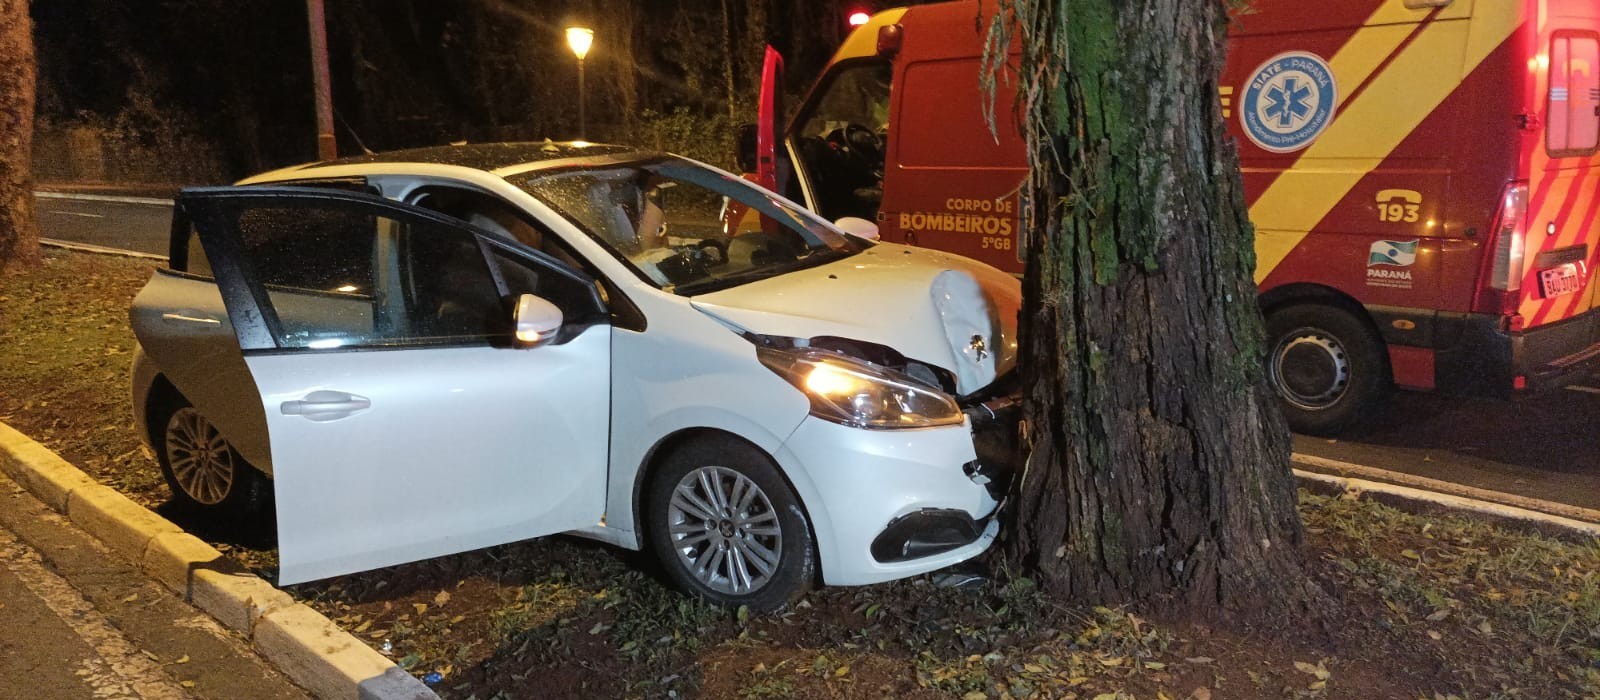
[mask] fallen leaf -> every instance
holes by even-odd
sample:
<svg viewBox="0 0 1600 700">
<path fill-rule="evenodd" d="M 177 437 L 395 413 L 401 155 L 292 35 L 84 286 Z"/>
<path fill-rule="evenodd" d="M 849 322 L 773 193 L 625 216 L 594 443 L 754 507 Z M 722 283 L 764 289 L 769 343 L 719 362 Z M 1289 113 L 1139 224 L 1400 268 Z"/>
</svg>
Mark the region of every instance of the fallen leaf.
<svg viewBox="0 0 1600 700">
<path fill-rule="evenodd" d="M 190 661 L 190 657 L 188 655 L 184 655 L 172 663 L 177 664 L 185 664 Z"/>
<path fill-rule="evenodd" d="M 425 603 L 414 603 L 412 607 L 415 609 L 417 615 L 422 615 L 427 611 L 429 606 Z"/>
<path fill-rule="evenodd" d="M 834 677 L 842 677 L 846 675 L 850 672 L 850 668 L 847 664 L 838 668 L 834 673 Z"/>
<path fill-rule="evenodd" d="M 191 680 L 184 680 L 180 682 L 181 686 L 185 688 L 192 688 L 195 686 L 195 682 Z"/>
<path fill-rule="evenodd" d="M 1301 661 L 1297 661 L 1293 663 L 1297 670 L 1312 675 L 1321 680 L 1326 680 L 1332 674 L 1319 664 L 1314 665 Z"/>
<path fill-rule="evenodd" d="M 447 591 L 441 591 L 434 597 L 433 604 L 436 606 L 444 606 L 451 598 L 451 594 Z"/>
<path fill-rule="evenodd" d="M 122 599 L 121 598 L 121 602 L 126 603 L 131 603 L 136 601 L 140 596 L 136 593 L 133 594 L 129 595 Z"/>
<path fill-rule="evenodd" d="M 1438 632 L 1430 629 L 1427 633 L 1430 638 L 1435 641 L 1438 641 L 1442 639 L 1442 635 Z"/>
</svg>

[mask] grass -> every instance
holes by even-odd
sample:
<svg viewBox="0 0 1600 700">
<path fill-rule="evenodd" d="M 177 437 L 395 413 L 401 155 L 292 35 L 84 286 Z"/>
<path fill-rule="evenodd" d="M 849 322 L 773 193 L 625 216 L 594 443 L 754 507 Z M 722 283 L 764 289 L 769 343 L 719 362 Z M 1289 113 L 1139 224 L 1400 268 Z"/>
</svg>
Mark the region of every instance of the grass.
<svg viewBox="0 0 1600 700">
<path fill-rule="evenodd" d="M 1281 698 L 1511 698 L 1600 697 L 1600 543 L 1562 540 L 1501 528 L 1468 517 L 1411 515 L 1366 501 L 1302 494 L 1300 511 L 1309 531 L 1308 568 L 1343 614 L 1326 626 L 1239 632 L 1143 618 L 1122 609 L 1064 607 L 1044 597 L 1028 579 L 1012 576 L 976 590 L 948 591 L 921 578 L 870 587 L 822 589 L 780 616 L 751 616 L 694 602 L 661 585 L 644 558 L 568 537 L 546 538 L 293 587 L 289 591 L 417 674 L 441 673 L 440 694 L 448 698 L 627 697 L 829 698 L 842 697 Z M 151 272 L 150 263 L 51 251 L 40 269 L 0 276 L 0 419 L 45 442 L 94 476 L 152 507 L 167 500 L 155 465 L 133 436 L 127 393 L 127 365 L 133 342 L 126 325 L 126 306 Z M 271 552 L 236 547 L 225 550 L 248 563 L 271 560 Z"/>
</svg>

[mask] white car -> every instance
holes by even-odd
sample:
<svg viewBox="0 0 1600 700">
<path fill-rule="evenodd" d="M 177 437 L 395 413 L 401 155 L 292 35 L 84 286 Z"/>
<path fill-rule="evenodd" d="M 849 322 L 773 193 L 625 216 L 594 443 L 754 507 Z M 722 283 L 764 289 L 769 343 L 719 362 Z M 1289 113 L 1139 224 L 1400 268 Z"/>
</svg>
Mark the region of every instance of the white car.
<svg viewBox="0 0 1600 700">
<path fill-rule="evenodd" d="M 134 301 L 130 318 L 141 347 L 133 369 L 134 414 L 180 504 L 219 514 L 241 514 L 275 494 L 281 583 L 297 583 L 564 531 L 654 553 L 682 589 L 718 603 L 775 610 L 814 584 L 868 584 L 926 572 L 972 558 L 990 545 L 1015 442 L 1015 321 L 1021 293 L 1016 279 L 969 259 L 849 235 L 777 195 L 715 168 L 665 154 L 604 145 L 536 143 L 452 146 L 368 156 L 275 171 L 232 186 L 186 190 L 177 199 L 169 268 L 159 270 Z M 743 221 L 722 221 L 721 212 L 747 210 Z"/>
</svg>

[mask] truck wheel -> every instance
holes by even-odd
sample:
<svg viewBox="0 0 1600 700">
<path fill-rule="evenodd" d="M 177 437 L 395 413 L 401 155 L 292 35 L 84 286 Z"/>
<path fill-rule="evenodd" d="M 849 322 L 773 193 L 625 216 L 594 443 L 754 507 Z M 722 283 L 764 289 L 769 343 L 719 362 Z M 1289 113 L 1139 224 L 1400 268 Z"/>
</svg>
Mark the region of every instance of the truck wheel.
<svg viewBox="0 0 1600 700">
<path fill-rule="evenodd" d="M 1305 304 L 1290 306 L 1271 313 L 1266 320 L 1269 343 L 1266 374 L 1293 432 L 1323 436 L 1331 435 L 1353 427 L 1386 399 L 1392 385 L 1385 347 L 1375 332 L 1357 316 L 1332 306 Z"/>
<path fill-rule="evenodd" d="M 758 613 L 774 611 L 804 595 L 815 575 L 816 548 L 807 517 L 796 496 L 768 458 L 757 449 L 735 440 L 696 441 L 672 453 L 649 481 L 644 510 L 647 540 L 667 575 L 681 590 L 725 607 L 747 606 Z"/>
</svg>

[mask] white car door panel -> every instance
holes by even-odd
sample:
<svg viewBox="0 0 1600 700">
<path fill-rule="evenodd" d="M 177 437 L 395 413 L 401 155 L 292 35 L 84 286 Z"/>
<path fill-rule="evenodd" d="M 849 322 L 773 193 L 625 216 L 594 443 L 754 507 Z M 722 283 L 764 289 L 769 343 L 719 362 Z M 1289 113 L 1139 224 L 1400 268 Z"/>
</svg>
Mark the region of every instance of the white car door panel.
<svg viewBox="0 0 1600 700">
<path fill-rule="evenodd" d="M 252 355 L 246 360 L 259 388 L 275 460 L 281 583 L 288 584 L 474 549 L 597 524 L 603 509 L 608 422 L 605 410 L 609 379 L 608 353 L 611 328 L 595 325 L 565 344 L 524 350 L 487 347 Z M 370 403 L 331 421 L 283 407 L 318 391 L 348 394 Z"/>
</svg>

